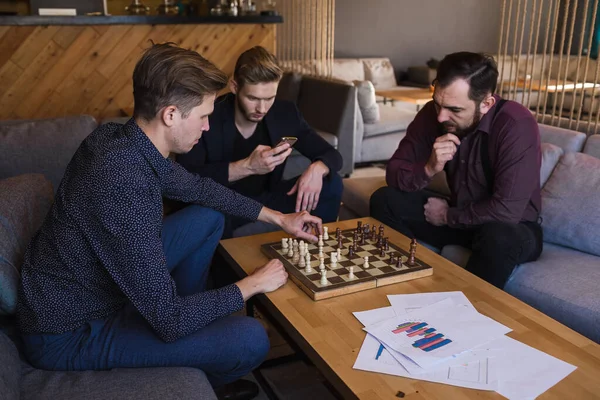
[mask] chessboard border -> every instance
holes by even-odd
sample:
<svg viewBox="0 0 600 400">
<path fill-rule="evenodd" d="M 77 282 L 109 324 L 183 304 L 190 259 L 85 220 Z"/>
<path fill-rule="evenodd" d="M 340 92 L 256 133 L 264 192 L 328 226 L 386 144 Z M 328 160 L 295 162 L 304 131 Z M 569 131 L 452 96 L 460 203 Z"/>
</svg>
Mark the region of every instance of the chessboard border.
<svg viewBox="0 0 600 400">
<path fill-rule="evenodd" d="M 334 287 L 318 287 L 303 274 L 298 268 L 285 268 L 293 282 L 314 300 L 320 300 L 369 289 L 429 276 L 433 274 L 433 267 L 423 261 L 415 256 L 415 260 L 420 266 L 416 267 L 412 267 L 408 270 L 404 270 L 388 273 L 383 277 L 372 276 L 368 278 L 363 278 L 360 282 L 350 281 L 336 284 Z M 268 243 L 261 245 L 261 251 L 271 259 L 284 259 L 288 262 L 292 263 L 271 246 L 277 245 L 281 246 L 281 240 L 274 242 Z M 408 257 L 410 254 L 389 241 L 389 246 L 402 255 Z M 355 231 L 355 228 L 341 230 L 342 234 Z M 306 286 L 308 282 L 312 287 Z M 335 232 L 334 234 L 329 236 L 335 236 Z"/>
</svg>

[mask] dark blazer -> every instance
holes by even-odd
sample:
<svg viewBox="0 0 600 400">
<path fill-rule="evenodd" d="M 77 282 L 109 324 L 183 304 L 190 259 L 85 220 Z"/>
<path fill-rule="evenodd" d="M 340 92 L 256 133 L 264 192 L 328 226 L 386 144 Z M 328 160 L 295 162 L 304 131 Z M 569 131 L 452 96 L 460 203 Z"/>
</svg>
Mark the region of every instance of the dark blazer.
<svg viewBox="0 0 600 400">
<path fill-rule="evenodd" d="M 188 154 L 177 155 L 177 161 L 189 171 L 208 177 L 224 185 L 229 185 L 228 178 L 228 165 L 232 160 L 236 131 L 234 120 L 235 104 L 235 96 L 230 93 L 218 98 L 215 102 L 214 112 L 209 118 L 210 130 L 204 133 L 201 139 Z M 326 164 L 332 174 L 342 169 L 342 158 L 339 152 L 328 143 L 307 124 L 294 103 L 281 100 L 275 100 L 274 104 L 264 118 L 272 145 L 277 145 L 283 136 L 294 136 L 298 138 L 294 148 L 313 162 L 319 160 Z M 270 174 L 269 187 L 272 188 L 281 181 L 285 162 L 275 168 Z"/>
</svg>

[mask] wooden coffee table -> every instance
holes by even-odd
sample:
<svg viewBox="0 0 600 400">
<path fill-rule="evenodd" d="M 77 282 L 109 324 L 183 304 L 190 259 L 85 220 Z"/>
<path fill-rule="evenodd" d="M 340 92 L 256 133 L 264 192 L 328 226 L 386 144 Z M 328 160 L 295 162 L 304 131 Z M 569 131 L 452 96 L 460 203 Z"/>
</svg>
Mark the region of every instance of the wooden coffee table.
<svg viewBox="0 0 600 400">
<path fill-rule="evenodd" d="M 423 89 L 421 88 L 416 88 L 412 89 L 392 90 L 377 90 L 375 95 L 382 96 L 385 104 L 389 99 L 393 105 L 393 101 L 401 101 L 416 104 L 416 110 L 419 111 L 421 107 L 427 103 L 432 100 L 433 92 L 428 88 Z"/>
<path fill-rule="evenodd" d="M 542 399 L 583 399 L 600 398 L 600 346 L 503 291 L 498 289 L 431 251 L 419 245 L 418 256 L 434 268 L 434 275 L 315 302 L 291 281 L 277 291 L 255 297 L 258 306 L 284 330 L 286 335 L 300 348 L 344 399 L 397 399 L 396 392 L 403 391 L 408 399 L 503 399 L 499 394 L 357 370 L 352 368 L 365 336 L 362 326 L 351 312 L 368 310 L 389 305 L 386 295 L 391 294 L 448 291 L 463 291 L 478 311 L 513 329 L 509 336 L 578 367 L 575 371 L 540 397 Z M 218 251 L 223 255 L 241 278 L 269 260 L 261 251 L 262 244 L 279 240 L 287 236 L 283 231 L 221 241 Z M 392 241 L 405 249 L 409 246 L 409 239 L 386 226 L 386 234 Z M 337 228 L 346 229 L 355 227 L 357 219 L 327 224 L 331 233 Z M 373 218 L 360 218 L 365 223 L 380 225 Z"/>
</svg>

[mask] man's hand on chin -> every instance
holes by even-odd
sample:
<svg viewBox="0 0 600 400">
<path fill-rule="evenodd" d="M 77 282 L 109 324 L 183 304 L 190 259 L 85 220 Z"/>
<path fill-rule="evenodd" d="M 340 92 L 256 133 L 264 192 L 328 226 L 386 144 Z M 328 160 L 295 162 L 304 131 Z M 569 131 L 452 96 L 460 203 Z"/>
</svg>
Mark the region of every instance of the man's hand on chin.
<svg viewBox="0 0 600 400">
<path fill-rule="evenodd" d="M 430 197 L 427 202 L 424 206 L 424 213 L 426 221 L 436 226 L 442 226 L 447 225 L 447 212 L 449 208 L 447 201 L 443 199 L 434 197 Z"/>
<path fill-rule="evenodd" d="M 306 171 L 299 177 L 296 183 L 293 187 L 287 194 L 292 195 L 297 192 L 297 197 L 295 211 L 298 212 L 306 210 L 310 212 L 316 209 L 318 204 L 320 194 L 323 184 L 323 177 L 329 173 L 329 169 L 322 161 L 316 161 L 308 167 Z"/>
</svg>

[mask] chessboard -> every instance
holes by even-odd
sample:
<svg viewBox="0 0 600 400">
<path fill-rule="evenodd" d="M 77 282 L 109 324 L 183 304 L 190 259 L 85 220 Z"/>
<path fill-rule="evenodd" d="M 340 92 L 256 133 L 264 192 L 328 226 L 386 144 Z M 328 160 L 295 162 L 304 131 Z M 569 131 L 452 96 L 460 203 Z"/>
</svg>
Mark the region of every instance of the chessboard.
<svg viewBox="0 0 600 400">
<path fill-rule="evenodd" d="M 374 226 L 369 231 L 369 224 L 364 225 L 359 221 L 356 229 L 338 230 L 330 235 L 326 227 L 317 244 L 305 243 L 300 244 L 296 239 L 285 238 L 280 242 L 268 243 L 261 246 L 262 252 L 272 259 L 281 260 L 289 275 L 290 279 L 315 301 L 432 275 L 433 271 L 432 267 L 416 257 L 417 247 L 416 239 L 412 241 L 409 252 L 402 249 L 384 237 L 384 227 L 380 226 L 378 232 Z"/>
</svg>

